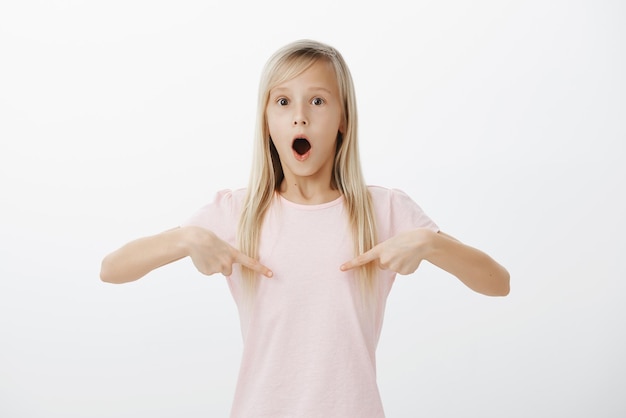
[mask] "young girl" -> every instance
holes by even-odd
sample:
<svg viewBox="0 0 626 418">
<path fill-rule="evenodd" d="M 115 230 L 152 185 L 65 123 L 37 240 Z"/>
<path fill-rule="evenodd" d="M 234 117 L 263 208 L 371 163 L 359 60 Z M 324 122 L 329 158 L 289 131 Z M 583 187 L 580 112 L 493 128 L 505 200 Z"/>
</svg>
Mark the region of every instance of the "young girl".
<svg viewBox="0 0 626 418">
<path fill-rule="evenodd" d="M 230 417 L 338 417 L 381 418 L 384 414 L 376 382 L 375 352 L 381 329 L 386 299 L 396 274 L 412 274 L 423 259 L 458 277 L 470 289 L 488 295 L 506 295 L 509 291 L 509 273 L 485 253 L 464 244 L 441 231 L 406 194 L 401 191 L 365 185 L 358 157 L 356 101 L 350 72 L 338 50 L 314 41 L 299 41 L 283 47 L 269 59 L 260 81 L 254 160 L 249 187 L 244 190 L 226 190 L 179 227 L 160 234 L 132 241 L 104 258 L 100 277 L 106 282 L 121 283 L 139 279 L 155 268 L 188 256 L 199 271 L 207 275 L 222 273 L 226 278 L 239 312 L 244 345 L 239 378 Z"/>
</svg>

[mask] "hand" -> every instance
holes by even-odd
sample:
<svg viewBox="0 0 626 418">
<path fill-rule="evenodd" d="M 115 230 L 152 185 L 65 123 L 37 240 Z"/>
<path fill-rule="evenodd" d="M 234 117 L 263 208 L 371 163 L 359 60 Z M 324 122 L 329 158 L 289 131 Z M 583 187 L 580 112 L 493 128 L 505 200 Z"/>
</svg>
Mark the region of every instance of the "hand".
<svg viewBox="0 0 626 418">
<path fill-rule="evenodd" d="M 340 268 L 343 272 L 366 264 L 373 261 L 377 261 L 380 268 L 391 270 L 399 274 L 406 275 L 415 272 L 432 247 L 432 239 L 436 233 L 430 230 L 423 228 L 419 228 L 401 233 L 375 246 L 368 251 L 343 264 Z"/>
<path fill-rule="evenodd" d="M 247 267 L 267 277 L 272 277 L 273 273 L 265 266 L 258 261 L 244 254 L 224 241 L 208 230 L 198 227 L 191 227 L 186 227 L 187 236 L 186 245 L 189 255 L 198 271 L 206 275 L 211 275 L 215 273 L 221 273 L 225 276 L 232 275 L 232 265 L 237 263 Z"/>
</svg>

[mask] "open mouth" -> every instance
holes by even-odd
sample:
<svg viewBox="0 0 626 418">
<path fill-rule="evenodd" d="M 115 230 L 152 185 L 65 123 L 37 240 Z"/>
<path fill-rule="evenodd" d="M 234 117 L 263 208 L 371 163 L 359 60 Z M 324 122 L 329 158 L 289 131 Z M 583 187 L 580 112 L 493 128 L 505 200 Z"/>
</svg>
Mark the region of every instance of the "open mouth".
<svg viewBox="0 0 626 418">
<path fill-rule="evenodd" d="M 307 139 L 303 138 L 296 138 L 293 143 L 292 147 L 295 152 L 301 156 L 305 154 L 311 149 L 311 145 Z"/>
</svg>

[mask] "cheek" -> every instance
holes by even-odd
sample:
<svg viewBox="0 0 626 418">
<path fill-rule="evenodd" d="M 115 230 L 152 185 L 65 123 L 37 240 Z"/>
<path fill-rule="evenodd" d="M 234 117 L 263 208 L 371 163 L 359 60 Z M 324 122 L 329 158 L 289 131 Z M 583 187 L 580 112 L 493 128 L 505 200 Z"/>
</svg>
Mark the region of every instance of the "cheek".
<svg viewBox="0 0 626 418">
<path fill-rule="evenodd" d="M 266 121 L 267 131 L 272 139 L 276 138 L 278 132 L 277 131 L 275 127 L 275 123 L 272 122 L 274 121 L 268 118 Z"/>
<path fill-rule="evenodd" d="M 286 141 L 283 140 L 284 136 L 281 135 L 281 131 L 275 122 L 275 120 L 273 124 L 269 119 L 267 122 L 268 131 L 271 141 L 274 144 L 275 150 L 281 154 L 291 145 L 286 144 Z"/>
<path fill-rule="evenodd" d="M 278 135 L 280 131 L 281 122 L 279 116 L 275 115 L 270 112 L 269 112 L 267 113 L 266 114 L 266 122 L 268 129 L 271 135 Z"/>
</svg>

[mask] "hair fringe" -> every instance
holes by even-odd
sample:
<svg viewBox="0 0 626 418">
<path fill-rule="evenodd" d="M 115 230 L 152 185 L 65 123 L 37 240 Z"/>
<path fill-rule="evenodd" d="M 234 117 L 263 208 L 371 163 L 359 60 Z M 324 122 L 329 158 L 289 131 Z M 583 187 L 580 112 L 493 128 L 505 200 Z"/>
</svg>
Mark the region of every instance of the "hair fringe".
<svg viewBox="0 0 626 418">
<path fill-rule="evenodd" d="M 352 231 L 355 256 L 371 249 L 377 241 L 375 216 L 370 194 L 365 183 L 360 164 L 357 137 L 357 109 L 353 81 L 347 65 L 339 52 L 332 47 L 316 41 L 302 40 L 287 45 L 276 52 L 267 62 L 262 73 L 259 88 L 252 170 L 237 234 L 240 251 L 254 258 L 258 257 L 260 233 L 264 218 L 284 177 L 279 157 L 270 139 L 265 110 L 269 96 L 269 92 L 273 87 L 293 78 L 300 74 L 320 59 L 327 60 L 334 68 L 343 102 L 343 118 L 345 130 L 343 135 L 339 134 L 334 164 L 332 182 L 331 186 L 337 188 L 343 195 Z M 363 301 L 372 302 L 378 288 L 375 281 L 377 267 L 374 262 L 361 267 L 355 272 L 358 277 Z M 257 286 L 257 276 L 254 271 L 242 266 L 244 294 L 252 304 Z"/>
</svg>

